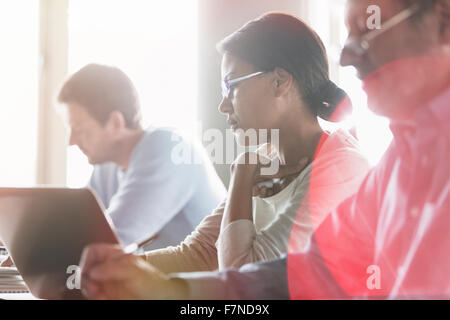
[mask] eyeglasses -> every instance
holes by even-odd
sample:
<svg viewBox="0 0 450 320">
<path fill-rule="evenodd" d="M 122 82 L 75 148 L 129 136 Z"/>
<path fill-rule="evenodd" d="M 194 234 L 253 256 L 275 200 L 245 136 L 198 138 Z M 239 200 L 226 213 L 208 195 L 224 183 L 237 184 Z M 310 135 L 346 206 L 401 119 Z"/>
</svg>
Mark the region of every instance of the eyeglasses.
<svg viewBox="0 0 450 320">
<path fill-rule="evenodd" d="M 231 80 L 225 79 L 223 79 L 222 84 L 222 94 L 223 98 L 229 98 L 232 90 L 235 87 L 240 83 L 244 81 L 257 76 L 264 73 L 266 73 L 262 71 L 258 72 L 257 72 Z"/>
<path fill-rule="evenodd" d="M 379 29 L 372 30 L 368 32 L 359 38 L 349 39 L 345 45 L 343 50 L 349 50 L 359 56 L 362 56 L 366 54 L 370 47 L 370 42 L 377 37 L 383 33 L 391 29 L 402 22 L 408 19 L 420 10 L 420 4 L 416 4 L 404 10 L 399 13 L 391 18 L 381 25 Z"/>
</svg>

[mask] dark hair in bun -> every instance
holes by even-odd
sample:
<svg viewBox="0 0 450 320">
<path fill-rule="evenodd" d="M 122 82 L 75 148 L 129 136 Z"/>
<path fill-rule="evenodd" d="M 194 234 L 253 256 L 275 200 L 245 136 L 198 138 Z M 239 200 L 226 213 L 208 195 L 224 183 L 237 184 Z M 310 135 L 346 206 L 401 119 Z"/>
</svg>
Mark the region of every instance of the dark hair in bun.
<svg viewBox="0 0 450 320">
<path fill-rule="evenodd" d="M 271 71 L 277 68 L 281 68 L 292 74 L 305 101 L 314 114 L 326 120 L 339 121 L 341 116 L 351 111 L 351 104 L 345 92 L 334 84 L 329 78 L 329 67 L 325 47 L 316 32 L 299 19 L 291 15 L 280 13 L 268 13 L 259 18 L 248 23 L 238 30 L 221 41 L 217 46 L 218 51 L 222 53 L 227 52 L 253 65 L 260 71 Z M 347 100 L 345 112 L 338 112 L 340 116 L 335 117 L 335 111 L 344 99 Z"/>
<path fill-rule="evenodd" d="M 320 87 L 318 91 L 305 98 L 312 110 L 316 110 L 316 114 L 323 119 L 331 121 L 338 121 L 350 112 L 351 112 L 351 103 L 346 92 L 329 79 L 325 84 Z M 338 106 L 342 109 L 337 110 Z"/>
</svg>

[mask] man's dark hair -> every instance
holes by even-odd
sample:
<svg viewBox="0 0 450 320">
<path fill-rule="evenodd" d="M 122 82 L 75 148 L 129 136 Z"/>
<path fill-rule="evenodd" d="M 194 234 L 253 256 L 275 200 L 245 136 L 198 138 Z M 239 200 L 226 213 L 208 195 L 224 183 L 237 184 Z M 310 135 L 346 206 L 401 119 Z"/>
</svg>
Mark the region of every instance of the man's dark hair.
<svg viewBox="0 0 450 320">
<path fill-rule="evenodd" d="M 133 84 L 126 74 L 119 69 L 114 67 L 96 64 L 89 64 L 71 76 L 64 84 L 58 96 L 58 103 L 77 103 L 86 109 L 91 116 L 103 125 L 107 122 L 110 113 L 117 110 L 123 114 L 128 129 L 136 129 L 140 127 L 141 116 L 140 105 L 137 92 Z"/>
</svg>

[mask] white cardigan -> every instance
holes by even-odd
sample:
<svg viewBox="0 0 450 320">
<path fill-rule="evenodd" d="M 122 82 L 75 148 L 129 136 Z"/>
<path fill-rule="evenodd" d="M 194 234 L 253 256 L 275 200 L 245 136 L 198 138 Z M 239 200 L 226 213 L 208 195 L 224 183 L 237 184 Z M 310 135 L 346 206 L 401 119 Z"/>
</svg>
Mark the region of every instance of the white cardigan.
<svg viewBox="0 0 450 320">
<path fill-rule="evenodd" d="M 279 193 L 269 198 L 253 197 L 253 222 L 249 220 L 238 220 L 229 225 L 219 235 L 224 206 L 224 202 L 209 216 L 204 219 L 192 234 L 185 239 L 179 246 L 152 251 L 146 254 L 148 261 L 165 272 L 184 272 L 214 270 L 218 268 L 239 267 L 248 263 L 278 258 L 288 251 L 288 246 L 297 251 L 305 248 L 311 235 L 329 212 L 345 199 L 355 193 L 369 170 L 369 164 L 360 152 L 357 141 L 347 132 L 341 129 L 335 132 L 328 137 L 312 163 L 300 173 L 301 174 Z M 294 224 L 295 233 L 291 236 Z"/>
</svg>

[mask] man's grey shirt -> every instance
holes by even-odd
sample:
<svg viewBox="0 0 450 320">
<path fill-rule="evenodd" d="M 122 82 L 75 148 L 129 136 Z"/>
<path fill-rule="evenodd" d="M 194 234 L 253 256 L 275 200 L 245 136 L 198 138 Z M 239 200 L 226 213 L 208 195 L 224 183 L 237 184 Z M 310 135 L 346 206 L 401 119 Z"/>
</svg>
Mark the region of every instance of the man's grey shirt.
<svg viewBox="0 0 450 320">
<path fill-rule="evenodd" d="M 150 245 L 145 248 L 149 250 L 179 244 L 186 236 L 190 234 L 205 216 L 210 214 L 213 210 L 226 196 L 226 191 L 201 145 L 188 140 L 169 128 L 148 128 L 134 149 L 131 156 L 128 169 L 124 172 L 120 167 L 113 163 L 107 163 L 95 166 L 89 185 L 94 190 L 106 209 L 107 218 L 109 217 L 122 244 L 127 245 L 158 232 L 158 238 Z"/>
</svg>

